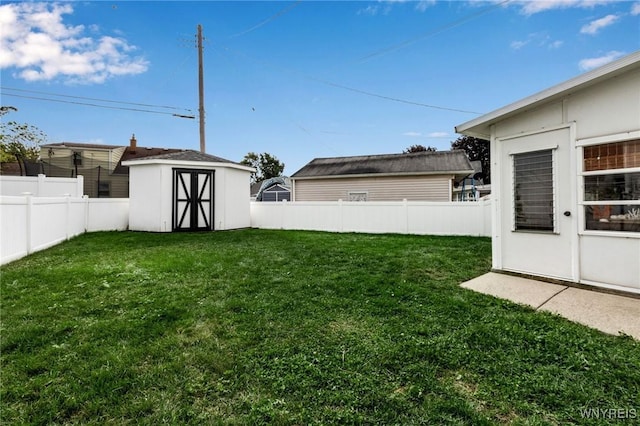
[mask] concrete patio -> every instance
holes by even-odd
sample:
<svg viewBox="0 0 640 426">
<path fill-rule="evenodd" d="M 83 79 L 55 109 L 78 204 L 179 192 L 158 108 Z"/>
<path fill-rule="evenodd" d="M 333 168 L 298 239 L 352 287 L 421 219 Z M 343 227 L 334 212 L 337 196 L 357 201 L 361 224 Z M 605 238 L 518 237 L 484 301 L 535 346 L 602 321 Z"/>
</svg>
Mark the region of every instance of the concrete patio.
<svg viewBox="0 0 640 426">
<path fill-rule="evenodd" d="M 532 307 L 536 310 L 548 311 L 557 314 L 575 322 L 594 328 L 606 333 L 616 335 L 623 333 L 640 340 L 640 298 L 636 298 L 567 286 L 499 273 L 491 272 L 461 284 L 465 288 Z"/>
</svg>

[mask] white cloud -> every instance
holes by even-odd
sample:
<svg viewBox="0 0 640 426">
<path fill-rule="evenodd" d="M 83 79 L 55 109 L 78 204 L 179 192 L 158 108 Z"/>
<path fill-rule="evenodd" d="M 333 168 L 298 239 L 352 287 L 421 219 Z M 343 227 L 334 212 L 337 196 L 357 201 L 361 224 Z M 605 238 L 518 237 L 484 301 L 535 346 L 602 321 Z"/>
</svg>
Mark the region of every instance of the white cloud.
<svg viewBox="0 0 640 426">
<path fill-rule="evenodd" d="M 608 0 L 521 0 L 516 3 L 521 6 L 521 12 L 526 15 L 532 15 L 538 13 L 556 9 L 579 8 L 592 8 L 598 5 L 608 4 Z"/>
<path fill-rule="evenodd" d="M 593 35 L 597 34 L 600 30 L 609 26 L 613 24 L 619 20 L 619 16 L 611 14 L 601 18 L 593 21 L 585 25 L 581 28 L 580 33 L 585 34 Z"/>
<path fill-rule="evenodd" d="M 515 41 L 511 42 L 510 47 L 515 50 L 518 50 L 525 46 L 529 43 L 529 40 L 525 40 L 527 41 Z"/>
<path fill-rule="evenodd" d="M 556 49 L 561 47 L 564 43 L 564 42 L 560 40 L 555 40 L 557 41 L 550 42 L 548 45 L 549 48 L 552 49 Z"/>
<path fill-rule="evenodd" d="M 539 47 L 546 47 L 550 49 L 554 49 L 558 48 L 562 46 L 563 42 L 559 40 L 553 40 L 549 35 L 544 32 L 530 33 L 525 40 L 515 40 L 510 43 L 510 47 L 514 50 L 518 50 L 532 43 Z"/>
<path fill-rule="evenodd" d="M 430 7 L 436 4 L 436 0 L 419 0 L 416 5 L 415 9 L 421 12 L 425 11 Z"/>
<path fill-rule="evenodd" d="M 422 133 L 418 132 L 409 131 L 402 134 L 403 136 L 414 137 L 421 137 L 423 136 Z"/>
<path fill-rule="evenodd" d="M 428 137 L 435 138 L 442 138 L 447 137 L 450 135 L 446 132 L 433 132 L 428 134 Z"/>
<path fill-rule="evenodd" d="M 0 6 L 0 26 L 4 29 L 0 33 L 0 69 L 15 68 L 15 77 L 30 81 L 47 81 L 59 78 L 66 82 L 87 84 L 92 83 L 98 84 L 116 76 L 137 74 L 145 72 L 149 63 L 143 58 L 130 56 L 137 49 L 122 38 L 106 36 L 93 37 L 85 35 L 85 25 L 72 26 L 64 23 L 64 16 L 74 13 L 71 4 L 30 3 L 15 3 Z M 97 26 L 91 24 L 88 31 L 95 33 L 99 30 Z"/>
<path fill-rule="evenodd" d="M 640 15 L 640 2 L 637 2 L 633 4 L 631 8 L 631 15 L 635 16 Z"/>
<path fill-rule="evenodd" d="M 611 51 L 606 54 L 602 56 L 593 58 L 587 58 L 580 61 L 578 65 L 581 70 L 586 71 L 602 66 L 619 58 L 626 54 L 623 52 L 615 51 Z"/>
</svg>

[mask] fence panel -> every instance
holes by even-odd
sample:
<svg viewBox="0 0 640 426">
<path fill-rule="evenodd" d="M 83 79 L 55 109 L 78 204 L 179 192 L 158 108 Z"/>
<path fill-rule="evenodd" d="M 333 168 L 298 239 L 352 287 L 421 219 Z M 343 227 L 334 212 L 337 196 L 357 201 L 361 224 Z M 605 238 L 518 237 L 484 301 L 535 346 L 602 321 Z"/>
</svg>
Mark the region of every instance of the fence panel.
<svg viewBox="0 0 640 426">
<path fill-rule="evenodd" d="M 87 201 L 87 218 L 86 231 L 88 232 L 116 230 L 121 231 L 128 229 L 129 221 L 129 198 L 117 198 L 103 199 L 89 198 Z"/>
<path fill-rule="evenodd" d="M 64 178 L 48 177 L 41 174 L 36 177 L 28 176 L 0 176 L 0 195 L 5 196 L 20 196 L 28 193 L 38 197 L 58 197 L 62 196 L 81 197 L 83 194 L 83 187 L 84 179 L 82 175 L 75 178 Z"/>
<path fill-rule="evenodd" d="M 34 252 L 50 247 L 85 232 L 116 230 L 126 230 L 128 226 L 128 215 L 129 199 L 90 199 L 82 197 L 37 197 L 29 196 L 0 196 L 0 221 L 1 225 L 0 246 L 0 264 L 5 264 Z"/>
<path fill-rule="evenodd" d="M 476 202 L 424 202 L 412 201 L 390 202 L 273 202 L 251 202 L 251 227 L 269 229 L 314 230 L 337 232 L 394 233 L 412 234 L 491 236 L 491 202 L 488 198 Z"/>
</svg>

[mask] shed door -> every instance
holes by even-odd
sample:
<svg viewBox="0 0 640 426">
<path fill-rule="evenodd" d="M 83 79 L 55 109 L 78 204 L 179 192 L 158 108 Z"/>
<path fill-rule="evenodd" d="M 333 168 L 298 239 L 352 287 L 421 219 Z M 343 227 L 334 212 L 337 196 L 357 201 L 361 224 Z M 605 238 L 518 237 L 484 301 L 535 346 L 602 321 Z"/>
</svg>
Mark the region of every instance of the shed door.
<svg viewBox="0 0 640 426">
<path fill-rule="evenodd" d="M 214 170 L 208 170 L 178 169 L 173 169 L 174 178 L 173 179 L 173 231 L 208 231 L 213 230 L 214 188 Z"/>
<path fill-rule="evenodd" d="M 502 169 L 501 184 L 502 189 L 499 219 L 502 268 L 506 270 L 568 280 L 572 280 L 575 274 L 577 261 L 573 253 L 573 243 L 577 230 L 576 224 L 577 216 L 573 205 L 574 177 L 571 171 L 570 128 L 561 128 L 534 134 L 506 138 L 499 141 L 501 145 L 501 159 L 504 165 Z"/>
</svg>

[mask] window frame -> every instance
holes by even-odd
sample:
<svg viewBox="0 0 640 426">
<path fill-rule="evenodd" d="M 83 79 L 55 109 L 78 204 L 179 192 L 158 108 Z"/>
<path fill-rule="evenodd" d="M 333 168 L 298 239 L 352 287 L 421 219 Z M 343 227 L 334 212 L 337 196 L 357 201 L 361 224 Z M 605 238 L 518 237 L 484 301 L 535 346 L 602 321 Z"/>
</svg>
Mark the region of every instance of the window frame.
<svg viewBox="0 0 640 426">
<path fill-rule="evenodd" d="M 347 191 L 347 198 L 348 202 L 368 202 L 369 200 L 369 191 L 357 190 L 349 190 L 351 191 Z M 363 195 L 365 199 L 352 200 L 352 195 Z"/>
<path fill-rule="evenodd" d="M 544 147 L 538 147 L 528 150 L 520 150 L 509 153 L 511 164 L 511 183 L 512 187 L 511 196 L 512 201 L 511 232 L 542 234 L 546 235 L 559 234 L 558 224 L 557 199 L 557 155 L 556 153 L 558 146 L 556 145 Z M 552 229 L 517 229 L 516 188 L 516 156 L 527 154 L 549 151 L 551 155 L 551 169 L 552 173 L 551 182 L 552 195 L 551 193 L 552 209 Z"/>
<path fill-rule="evenodd" d="M 640 140 L 640 130 L 618 134 L 608 135 L 592 138 L 587 138 L 576 141 L 577 171 L 579 188 L 578 189 L 579 235 L 592 235 L 613 237 L 636 238 L 640 238 L 640 232 L 630 231 L 587 229 L 586 207 L 591 206 L 624 206 L 628 205 L 637 206 L 640 210 L 640 200 L 615 200 L 589 201 L 585 200 L 585 195 L 586 177 L 593 176 L 602 176 L 629 173 L 640 173 L 640 167 L 623 168 L 588 171 L 584 171 L 584 148 L 587 147 Z"/>
</svg>

